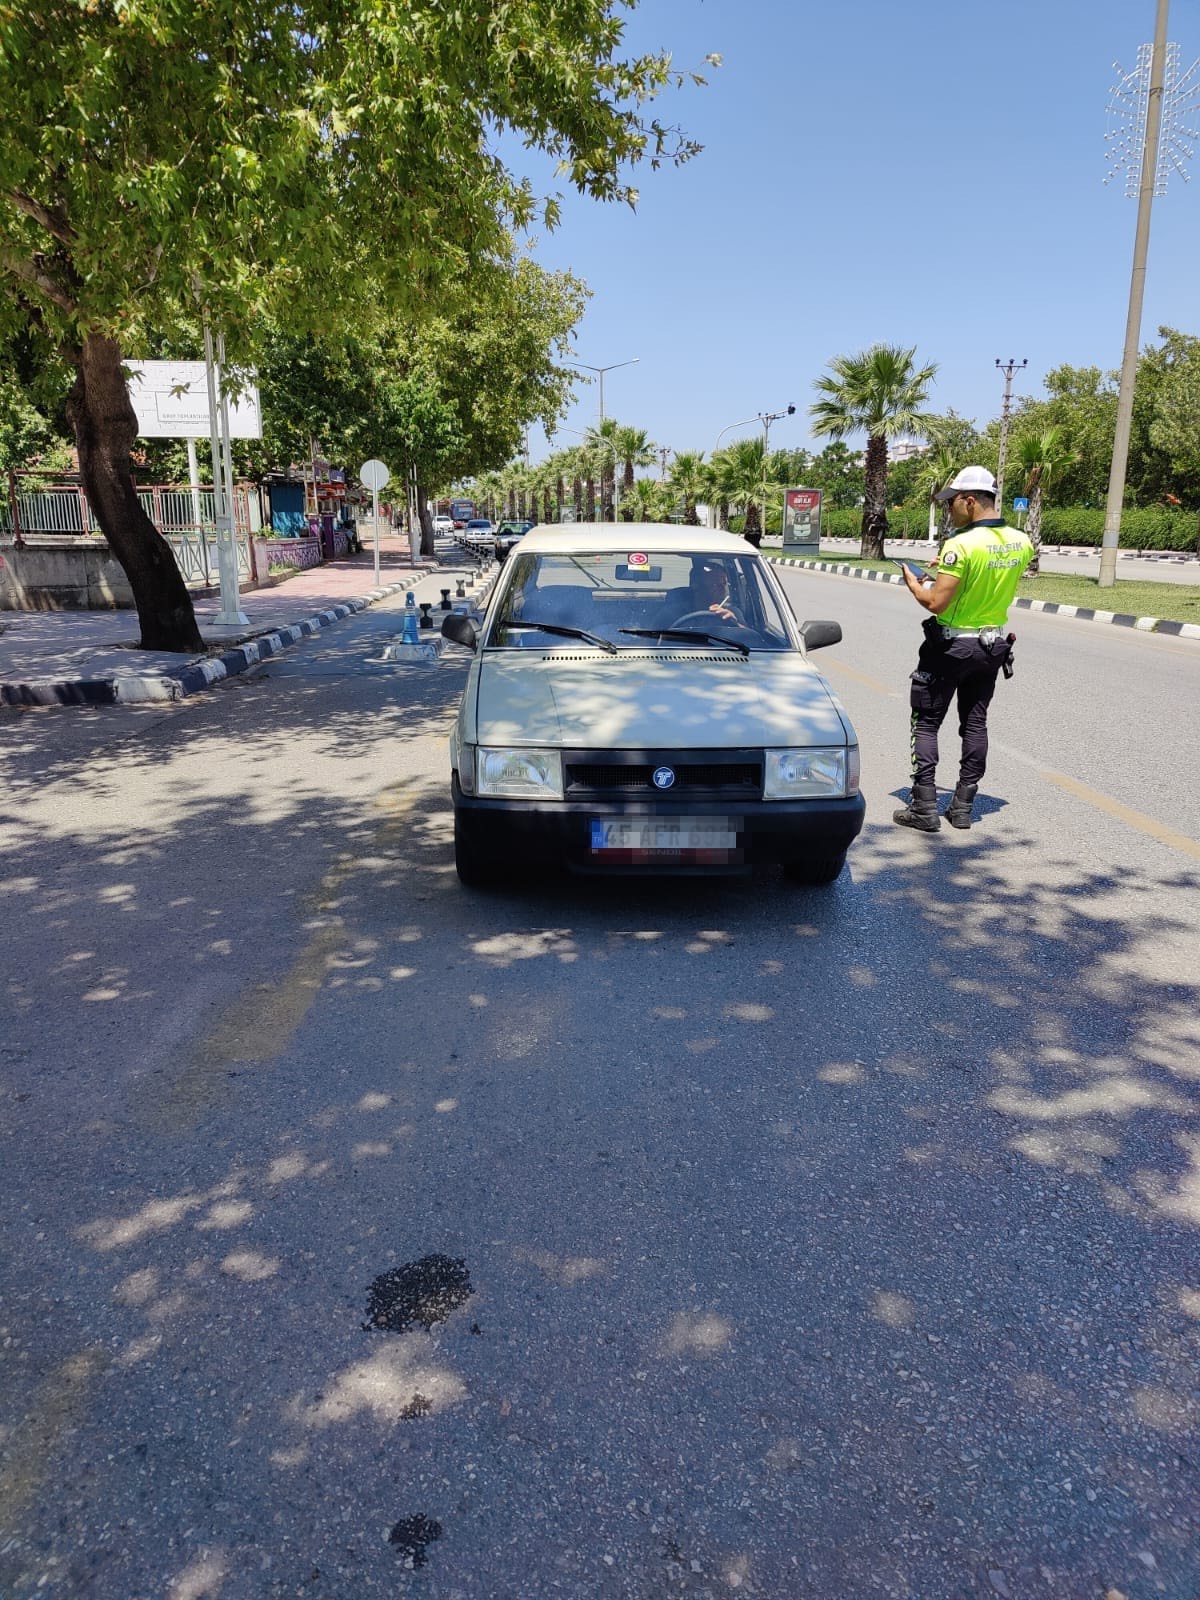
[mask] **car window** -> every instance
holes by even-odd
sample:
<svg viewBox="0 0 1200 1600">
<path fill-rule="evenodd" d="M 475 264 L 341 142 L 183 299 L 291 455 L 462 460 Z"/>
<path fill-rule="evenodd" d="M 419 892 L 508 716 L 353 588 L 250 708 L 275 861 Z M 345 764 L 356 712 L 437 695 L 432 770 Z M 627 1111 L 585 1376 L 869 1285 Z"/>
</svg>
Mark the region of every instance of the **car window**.
<svg viewBox="0 0 1200 1600">
<path fill-rule="evenodd" d="M 489 618 L 484 649 L 571 649 L 577 641 L 540 630 L 537 623 L 576 629 L 601 637 L 619 649 L 704 648 L 704 641 L 657 640 L 643 634 L 680 625 L 686 630 L 723 636 L 753 651 L 795 649 L 775 592 L 758 555 L 712 555 L 701 551 L 638 551 L 514 553 Z"/>
</svg>

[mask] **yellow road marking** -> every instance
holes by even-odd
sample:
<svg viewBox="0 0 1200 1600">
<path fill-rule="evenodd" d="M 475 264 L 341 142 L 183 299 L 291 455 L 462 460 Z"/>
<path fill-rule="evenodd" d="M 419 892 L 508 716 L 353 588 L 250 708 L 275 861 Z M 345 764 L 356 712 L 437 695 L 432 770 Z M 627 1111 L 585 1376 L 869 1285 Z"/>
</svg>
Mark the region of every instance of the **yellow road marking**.
<svg viewBox="0 0 1200 1600">
<path fill-rule="evenodd" d="M 266 1065 L 284 1052 L 323 989 L 328 968 L 345 941 L 345 920 L 338 914 L 343 884 L 357 865 L 357 857 L 344 856 L 324 874 L 318 886 L 300 904 L 307 916 L 332 919 L 313 930 L 288 969 L 272 982 L 258 984 L 238 996 L 203 1037 L 194 1044 L 159 1097 L 144 1096 L 139 1115 L 141 1125 L 156 1133 L 169 1134 L 186 1132 L 195 1127 L 204 1113 L 229 1095 L 229 1069 L 234 1066 Z M 402 826 L 418 800 L 417 792 L 396 793 L 397 785 L 384 791 L 374 803 L 382 818 L 375 826 L 382 837 Z"/>
<path fill-rule="evenodd" d="M 1195 859 L 1200 860 L 1200 842 L 1174 830 L 1108 796 L 1089 787 L 1066 775 L 1034 763 L 1036 770 L 1047 781 L 1104 813 Z"/>
<path fill-rule="evenodd" d="M 841 661 L 831 660 L 820 664 L 823 673 L 827 668 L 836 673 L 844 674 L 860 684 L 886 697 L 900 698 L 898 691 L 882 683 L 878 680 Z"/>
</svg>

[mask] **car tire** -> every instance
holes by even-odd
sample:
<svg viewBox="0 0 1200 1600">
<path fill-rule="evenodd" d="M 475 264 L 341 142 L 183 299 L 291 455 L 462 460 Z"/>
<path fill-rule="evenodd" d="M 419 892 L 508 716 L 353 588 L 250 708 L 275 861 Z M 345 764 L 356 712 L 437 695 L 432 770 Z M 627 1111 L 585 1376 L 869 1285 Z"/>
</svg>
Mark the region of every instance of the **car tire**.
<svg viewBox="0 0 1200 1600">
<path fill-rule="evenodd" d="M 816 849 L 801 858 L 795 858 L 784 863 L 784 875 L 790 882 L 812 886 L 831 885 L 840 875 L 846 863 L 846 850 Z"/>
<path fill-rule="evenodd" d="M 503 871 L 492 858 L 482 852 L 470 829 L 460 815 L 456 813 L 454 831 L 455 866 L 458 878 L 465 887 L 481 889 L 492 887 L 502 881 Z"/>
</svg>

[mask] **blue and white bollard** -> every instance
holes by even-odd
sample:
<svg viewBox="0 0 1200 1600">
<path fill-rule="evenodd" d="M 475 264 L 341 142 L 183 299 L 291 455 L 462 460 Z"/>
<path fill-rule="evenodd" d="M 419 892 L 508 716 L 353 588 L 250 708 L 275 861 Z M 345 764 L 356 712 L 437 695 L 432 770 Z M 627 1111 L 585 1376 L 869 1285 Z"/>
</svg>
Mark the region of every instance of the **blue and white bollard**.
<svg viewBox="0 0 1200 1600">
<path fill-rule="evenodd" d="M 402 644 L 420 644 L 418 628 L 418 615 L 414 592 L 410 589 L 406 595 L 402 637 Z"/>
</svg>

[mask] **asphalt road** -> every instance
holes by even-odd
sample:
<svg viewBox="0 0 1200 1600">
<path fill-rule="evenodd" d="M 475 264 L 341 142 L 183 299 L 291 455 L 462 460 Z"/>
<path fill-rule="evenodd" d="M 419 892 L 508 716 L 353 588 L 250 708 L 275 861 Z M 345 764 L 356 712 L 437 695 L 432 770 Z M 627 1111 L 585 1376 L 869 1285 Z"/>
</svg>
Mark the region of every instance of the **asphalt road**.
<svg viewBox="0 0 1200 1600">
<path fill-rule="evenodd" d="M 888 820 L 905 779 L 906 691 L 920 615 L 900 590 L 814 573 L 787 576 L 799 615 L 839 617 L 847 637 L 821 659 L 861 731 L 868 826 L 832 890 L 794 890 L 772 873 L 737 882 L 538 882 L 499 896 L 461 891 L 451 863 L 444 741 L 464 671 L 461 657 L 422 670 L 371 665 L 396 623 L 378 610 L 343 623 L 248 677 L 175 707 L 13 712 L 0 725 L 3 1183 L 0 1218 L 0 1595 L 122 1600 L 361 1600 L 378 1595 L 450 1600 L 959 1597 L 1193 1599 L 1200 1593 L 1198 1016 L 1200 650 L 1193 643 L 1022 613 L 1017 678 L 999 689 L 979 826 L 912 836 Z"/>
</svg>

